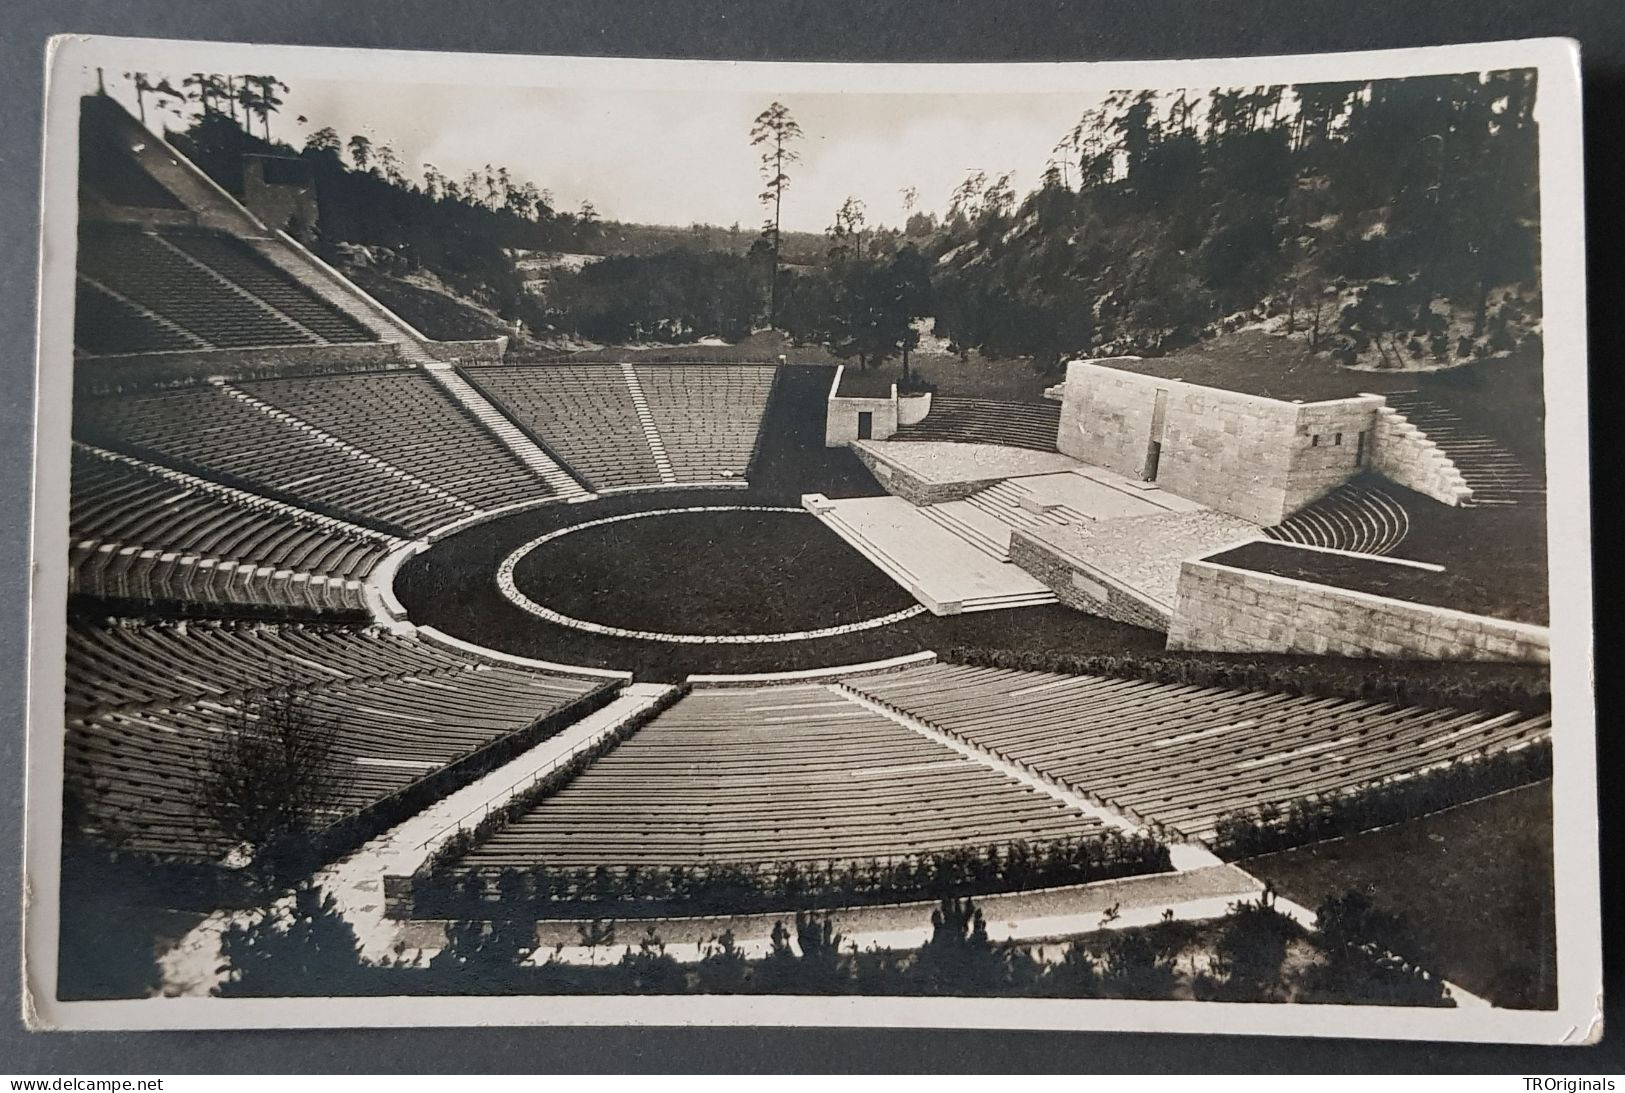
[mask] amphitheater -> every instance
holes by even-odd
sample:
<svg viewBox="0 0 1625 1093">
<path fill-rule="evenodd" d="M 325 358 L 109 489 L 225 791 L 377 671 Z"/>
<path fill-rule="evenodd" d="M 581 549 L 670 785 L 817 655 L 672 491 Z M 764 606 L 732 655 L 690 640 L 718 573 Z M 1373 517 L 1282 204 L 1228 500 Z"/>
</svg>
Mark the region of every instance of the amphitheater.
<svg viewBox="0 0 1625 1093">
<path fill-rule="evenodd" d="M 89 838 L 162 861 L 226 863 L 234 848 L 194 804 L 211 746 L 237 715 L 271 690 L 294 688 L 337 726 L 347 777 L 324 876 L 373 953 L 412 935 L 414 880 L 528 869 L 627 869 L 900 860 L 992 847 L 1148 836 L 1170 847 L 1164 873 L 1112 882 L 1131 923 L 1175 907 L 1196 917 L 1262 886 L 1211 849 L 1224 816 L 1353 789 L 1545 741 L 1550 717 L 957 663 L 949 647 L 1020 645 L 1025 626 L 1109 628 L 1135 649 L 1540 661 L 1545 627 L 1461 610 L 1406 593 L 1452 563 L 1404 556 L 1412 526 L 1431 508 L 1541 505 L 1539 476 L 1421 394 L 1345 398 L 1338 407 L 1370 424 L 1300 433 L 1305 451 L 1346 459 L 1261 517 L 1221 482 L 1180 476 L 1180 410 L 1157 397 L 1153 467 L 1123 460 L 1085 426 L 1099 371 L 1136 379 L 1129 362 L 1078 362 L 1045 402 L 1018 404 L 932 396 L 846 399 L 838 370 L 767 359 L 532 363 L 505 360 L 503 343 L 429 340 L 237 200 L 106 99 L 89 98 L 83 121 L 65 713 L 67 778 Z M 526 793 L 580 755 L 593 759 L 554 793 Z M 1006 927 L 1008 936 L 1041 936 L 1056 924 L 1040 918 Z M 1189 895 L 1169 894 L 1167 872 L 1190 878 Z M 1330 557 L 1325 579 L 1298 572 Z"/>
</svg>

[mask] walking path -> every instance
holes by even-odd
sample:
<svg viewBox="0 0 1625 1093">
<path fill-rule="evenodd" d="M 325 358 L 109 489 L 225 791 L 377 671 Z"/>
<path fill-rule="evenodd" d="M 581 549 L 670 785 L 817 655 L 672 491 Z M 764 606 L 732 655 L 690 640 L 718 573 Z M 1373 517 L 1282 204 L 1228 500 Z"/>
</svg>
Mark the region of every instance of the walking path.
<svg viewBox="0 0 1625 1093">
<path fill-rule="evenodd" d="M 360 849 L 316 874 L 311 880 L 335 898 L 339 912 L 355 930 L 365 959 L 375 961 L 391 957 L 402 939 L 400 925 L 384 916 L 383 876 L 410 874 L 430 856 L 439 843 L 460 827 L 469 827 L 550 769 L 586 748 L 671 690 L 665 685 L 631 684 L 609 704 L 364 844 Z M 221 978 L 220 938 L 231 921 L 253 921 L 258 913 L 222 911 L 210 915 L 158 959 L 164 995 L 208 995 Z M 285 897 L 272 906 L 283 910 L 291 905 L 291 897 Z"/>
</svg>

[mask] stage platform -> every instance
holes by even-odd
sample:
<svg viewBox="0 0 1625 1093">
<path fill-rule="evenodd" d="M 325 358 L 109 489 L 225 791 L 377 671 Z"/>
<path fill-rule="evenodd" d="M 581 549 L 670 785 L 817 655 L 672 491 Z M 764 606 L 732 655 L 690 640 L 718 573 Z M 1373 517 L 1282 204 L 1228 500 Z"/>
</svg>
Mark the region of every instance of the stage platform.
<svg viewBox="0 0 1625 1093">
<path fill-rule="evenodd" d="M 924 510 L 901 498 L 890 496 L 831 500 L 820 494 L 803 495 L 802 506 L 821 520 L 936 615 L 943 615 L 1056 603 L 1054 592 L 1022 569 L 999 560 L 928 517 Z"/>
</svg>

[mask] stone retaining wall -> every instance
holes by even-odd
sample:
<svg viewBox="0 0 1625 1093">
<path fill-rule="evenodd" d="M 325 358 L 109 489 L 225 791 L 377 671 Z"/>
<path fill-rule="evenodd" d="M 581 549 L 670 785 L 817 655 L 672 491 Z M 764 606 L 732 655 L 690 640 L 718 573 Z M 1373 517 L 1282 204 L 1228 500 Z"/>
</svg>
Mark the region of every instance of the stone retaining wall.
<svg viewBox="0 0 1625 1093">
<path fill-rule="evenodd" d="M 925 506 L 953 500 L 961 500 L 1002 480 L 998 478 L 974 481 L 941 483 L 928 481 L 905 468 L 887 462 L 860 445 L 853 445 L 852 450 L 888 493 L 902 498 L 918 506 Z"/>
<path fill-rule="evenodd" d="M 1359 435 L 1372 429 L 1379 396 L 1298 403 L 1156 377 L 1113 366 L 1114 357 L 1069 363 L 1057 446 L 1064 454 L 1139 480 L 1150 475 L 1151 443 L 1160 444 L 1154 480 L 1167 491 L 1263 526 L 1272 526 L 1358 473 Z"/>
<path fill-rule="evenodd" d="M 1550 663 L 1548 628 L 1233 568 L 1205 561 L 1186 561 L 1182 567 L 1167 648 L 1174 650 L 1283 653 L 1385 658 L 1399 660 L 1455 660 Z"/>
<path fill-rule="evenodd" d="M 1421 430 L 1395 409 L 1385 406 L 1378 410 L 1375 424 L 1372 470 L 1399 485 L 1449 505 L 1459 505 L 1471 499 L 1472 493 L 1460 471 L 1446 453 Z"/>
<path fill-rule="evenodd" d="M 203 381 L 212 378 L 245 381 L 293 375 L 312 375 L 411 367 L 394 342 L 283 346 L 239 349 L 217 349 L 81 358 L 75 361 L 75 387 L 77 394 L 102 394 L 140 387 Z"/>
<path fill-rule="evenodd" d="M 1053 592 L 1061 603 L 1089 614 L 1149 629 L 1166 632 L 1173 616 L 1167 607 L 1140 593 L 1083 559 L 1037 539 L 1023 530 L 1017 528 L 1010 537 L 1009 560 L 1040 581 Z"/>
<path fill-rule="evenodd" d="M 924 419 L 930 411 L 932 400 L 930 393 L 900 396 L 895 383 L 891 385 L 889 396 L 843 396 L 838 393 L 846 366 L 841 364 L 836 370 L 826 402 L 825 447 L 840 447 L 859 439 L 859 414 L 872 413 L 870 439 L 881 440 L 891 437 L 901 425 L 914 424 Z"/>
</svg>

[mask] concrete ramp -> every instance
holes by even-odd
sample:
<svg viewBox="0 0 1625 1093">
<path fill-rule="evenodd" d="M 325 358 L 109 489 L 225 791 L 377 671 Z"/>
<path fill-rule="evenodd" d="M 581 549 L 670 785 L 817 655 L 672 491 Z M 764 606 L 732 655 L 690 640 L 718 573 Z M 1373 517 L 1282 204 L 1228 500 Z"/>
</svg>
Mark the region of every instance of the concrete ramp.
<svg viewBox="0 0 1625 1093">
<path fill-rule="evenodd" d="M 900 498 L 891 496 L 831 500 L 819 494 L 803 495 L 802 505 L 933 612 L 939 615 L 1056 603 L 1055 595 L 1040 582 L 1016 566 L 1003 562 L 928 517 L 923 510 Z"/>
</svg>

